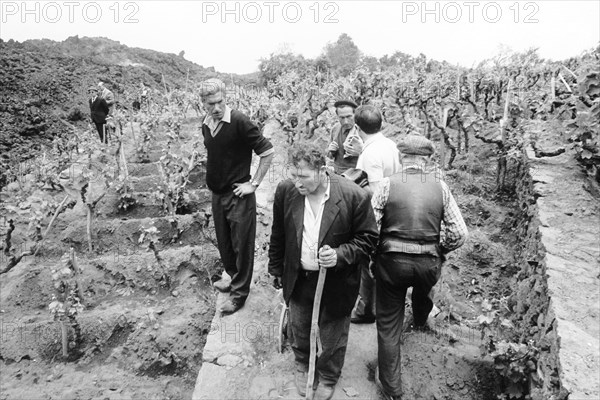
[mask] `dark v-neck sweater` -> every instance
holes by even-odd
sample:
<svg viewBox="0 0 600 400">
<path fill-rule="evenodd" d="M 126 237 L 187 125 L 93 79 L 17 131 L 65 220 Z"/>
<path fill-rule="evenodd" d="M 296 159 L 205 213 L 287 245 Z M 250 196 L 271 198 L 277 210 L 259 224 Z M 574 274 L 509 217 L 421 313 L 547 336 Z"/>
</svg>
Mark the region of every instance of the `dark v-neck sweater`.
<svg viewBox="0 0 600 400">
<path fill-rule="evenodd" d="M 210 130 L 206 124 L 202 124 L 202 131 L 207 152 L 206 182 L 209 189 L 214 193 L 221 194 L 231 191 L 234 183 L 243 183 L 249 181 L 251 177 L 250 172 L 252 151 L 259 155 L 272 148 L 271 142 L 262 135 L 256 125 L 252 123 L 248 117 L 236 110 L 231 110 L 231 123 L 223 122 L 215 138 L 211 135 Z"/>
</svg>

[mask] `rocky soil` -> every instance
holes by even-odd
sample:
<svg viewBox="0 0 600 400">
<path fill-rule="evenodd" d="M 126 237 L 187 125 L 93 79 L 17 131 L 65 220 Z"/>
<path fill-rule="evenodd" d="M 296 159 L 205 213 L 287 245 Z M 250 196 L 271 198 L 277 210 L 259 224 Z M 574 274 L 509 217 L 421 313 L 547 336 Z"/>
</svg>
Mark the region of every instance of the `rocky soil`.
<svg viewBox="0 0 600 400">
<path fill-rule="evenodd" d="M 138 156 L 134 136 L 140 137 L 139 119 L 133 122 L 123 141 L 135 206 L 122 210 L 120 193 L 108 191 L 97 206 L 92 228 L 93 250 L 88 251 L 86 215 L 77 184 L 88 155 L 64 147 L 73 133 L 95 137 L 87 122 L 85 88 L 100 79 L 107 81 L 125 106 L 135 95 L 135 87 L 140 81 L 153 90 L 162 90 L 163 84 L 180 88 L 189 68 L 195 79 L 214 73 L 174 56 L 125 47 L 107 39 L 72 38 L 61 44 L 42 41 L 19 43 L 0 41 L 0 87 L 0 147 L 2 168 L 0 216 L 1 272 L 14 255 L 23 254 L 36 240 L 36 231 L 44 232 L 58 204 L 68 195 L 69 208 L 58 216 L 37 256 L 25 256 L 13 269 L 0 275 L 0 399 L 82 399 L 297 398 L 293 391 L 291 351 L 277 352 L 277 341 L 272 329 L 277 326 L 282 303 L 265 270 L 266 252 L 270 231 L 272 193 L 283 175 L 286 136 L 274 122 L 264 129 L 278 150 L 272 171 L 259 190 L 255 277 L 251 297 L 243 310 L 223 319 L 214 313 L 222 298 L 211 286 L 222 270 L 206 217 L 210 202 L 201 167 L 192 172 L 185 205 L 175 217 L 168 215 L 156 193 L 161 181 L 158 163 L 166 138 L 158 136 L 149 146 L 147 157 Z M 558 158 L 523 158 L 510 168 L 511 188 L 499 194 L 495 189 L 496 154 L 493 147 L 473 139 L 470 152 L 459 154 L 446 177 L 471 232 L 468 242 L 448 259 L 436 291 L 435 334 L 417 334 L 408 330 L 404 336 L 403 377 L 406 399 L 496 399 L 498 394 L 517 390 L 503 374 L 505 365 L 490 355 L 501 340 L 522 344 L 531 339 L 537 352 L 531 364 L 513 364 L 532 385 L 519 387 L 519 395 L 529 391 L 534 399 L 564 399 L 597 398 L 599 361 L 598 346 L 598 231 L 593 229 L 598 217 L 598 189 L 582 173 L 569 149 Z M 352 326 L 346 366 L 335 398 L 377 399 L 379 395 L 372 377 L 376 356 L 375 326 Z M 62 356 L 61 328 L 48 311 L 55 289 L 52 276 L 72 247 L 83 273 L 78 277 L 86 308 L 77 317 L 78 328 L 69 327 L 69 355 Z M 190 111 L 172 152 L 180 153 L 197 140 L 199 118 Z M 94 163 L 114 164 L 115 145 L 93 152 Z M 141 235 L 152 224 L 157 228 L 158 259 Z M 98 63 L 100 43 L 110 60 Z M 541 131 L 562 134 L 546 124 Z M 54 157 L 69 152 L 73 161 Z M 323 132 L 317 131 L 316 138 L 325 144 Z M 41 149 L 58 137 L 53 148 Z"/>
<path fill-rule="evenodd" d="M 291 352 L 277 353 L 274 331 L 263 330 L 248 341 L 248 327 L 277 327 L 281 304 L 265 270 L 273 189 L 281 179 L 286 145 L 285 135 L 270 123 L 266 130 L 278 149 L 274 167 L 258 194 L 259 209 L 255 277 L 251 299 L 241 312 L 222 319 L 214 312 L 221 299 L 210 285 L 221 273 L 217 253 L 203 227 L 209 196 L 203 185 L 201 170 L 195 175 L 190 190 L 196 200 L 189 214 L 168 218 L 161 203 L 150 196 L 156 163 L 138 163 L 131 138 L 124 141 L 138 205 L 124 212 L 117 209 L 117 193 L 108 193 L 98 205 L 98 214 L 93 226 L 94 252 L 87 252 L 85 210 L 79 203 L 59 216 L 40 253 L 35 257 L 26 257 L 0 280 L 0 307 L 2 324 L 0 397 L 5 398 L 158 398 L 293 398 Z M 418 334 L 408 331 L 404 337 L 403 379 L 406 398 L 467 399 L 492 399 L 508 385 L 499 375 L 489 354 L 489 340 L 517 340 L 518 335 L 535 335 L 534 327 L 521 304 L 544 311 L 548 300 L 531 298 L 531 291 L 515 291 L 519 281 L 530 276 L 523 269 L 522 248 L 539 247 L 539 237 L 530 235 L 528 196 L 497 195 L 494 189 L 495 150 L 483 144 L 476 144 L 469 153 L 458 155 L 455 168 L 446 175 L 471 232 L 467 244 L 448 259 L 436 295 L 436 314 L 431 316 L 437 334 Z M 51 273 L 72 246 L 83 271 L 81 278 L 86 306 L 79 319 L 81 335 L 78 340 L 70 329 L 70 356 L 61 356 L 60 329 L 47 310 L 53 291 Z M 375 326 L 352 327 L 347 366 L 335 398 L 378 398 L 378 391 L 372 379 L 376 356 Z M 50 187 L 19 182 L 3 191 L 3 214 L 16 222 L 11 246 L 26 249 L 32 240 L 28 235 L 30 213 L 45 201 L 55 207 L 65 194 Z M 151 220 L 158 229 L 160 255 L 172 285 L 165 287 L 156 258 L 139 240 L 143 229 Z M 560 389 L 559 369 L 554 348 L 548 346 L 544 370 L 557 375 L 553 390 Z M 198 121 L 191 116 L 183 128 L 181 147 L 193 139 Z M 163 144 L 159 140 L 149 150 L 157 156 Z M 543 278 L 538 293 L 547 294 Z M 595 216 L 594 208 L 585 207 L 582 211 Z M 516 175 L 518 182 L 526 183 L 525 177 Z"/>
<path fill-rule="evenodd" d="M 76 205 L 59 216 L 38 255 L 24 258 L 15 268 L 3 275 L 0 284 L 0 300 L 2 331 L 0 354 L 2 373 L 0 396 L 7 398 L 189 398 L 201 363 L 202 352 L 214 311 L 215 296 L 210 281 L 219 269 L 216 249 L 201 233 L 203 221 L 196 214 L 178 215 L 173 219 L 165 217 L 162 204 L 152 196 L 151 177 L 154 164 L 136 164 L 132 140 L 128 140 L 125 147 L 134 185 L 133 195 L 138 205 L 128 212 L 119 212 L 116 206 L 117 193 L 108 193 L 99 204 L 93 224 L 93 252 L 87 250 L 85 209 L 79 198 Z M 60 328 L 47 310 L 54 293 L 52 272 L 64 263 L 60 260 L 72 247 L 83 272 L 79 278 L 86 307 L 77 319 L 81 333 L 78 338 L 74 329 L 69 329 L 69 356 L 62 357 Z M 13 219 L 15 226 L 10 245 L 18 250 L 30 248 L 33 243 L 29 237 L 28 217 L 45 202 L 55 207 L 66 194 L 31 182 L 16 182 L 19 186 L 12 185 L 3 192 L 3 222 Z M 159 229 L 157 245 L 161 262 L 139 240 L 145 226 L 152 222 Z M 191 184 L 191 192 L 207 198 L 203 183 L 196 181 Z M 158 140 L 149 151 L 161 153 L 163 143 Z M 167 274 L 171 283 L 166 286 L 162 274 Z M 77 177 L 71 176 L 65 187 Z M 6 254 L 3 258 L 3 269 L 7 259 Z M 199 201 L 197 207 L 207 205 Z"/>
</svg>

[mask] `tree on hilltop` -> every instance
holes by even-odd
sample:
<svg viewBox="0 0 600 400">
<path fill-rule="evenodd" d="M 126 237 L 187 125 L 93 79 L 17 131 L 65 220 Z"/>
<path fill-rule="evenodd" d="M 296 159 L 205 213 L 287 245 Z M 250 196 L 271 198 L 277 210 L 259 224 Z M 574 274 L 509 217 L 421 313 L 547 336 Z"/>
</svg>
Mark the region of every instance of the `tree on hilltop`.
<svg viewBox="0 0 600 400">
<path fill-rule="evenodd" d="M 324 50 L 325 56 L 329 59 L 334 71 L 343 76 L 346 76 L 357 67 L 361 57 L 361 52 L 353 41 L 351 37 L 345 33 L 342 33 L 335 43 L 331 43 L 327 44 Z"/>
<path fill-rule="evenodd" d="M 392 67 L 399 66 L 405 68 L 413 65 L 414 59 L 411 55 L 404 53 L 400 51 L 395 51 L 391 56 L 386 54 L 378 60 L 383 66 L 388 67 Z"/>
<path fill-rule="evenodd" d="M 260 84 L 265 85 L 269 82 L 274 82 L 279 77 L 287 72 L 294 70 L 302 77 L 306 76 L 307 71 L 311 69 L 313 63 L 309 60 L 307 60 L 301 55 L 294 54 L 287 52 L 289 53 L 277 54 L 271 54 L 268 59 L 262 58 L 259 65 L 260 77 Z"/>
</svg>

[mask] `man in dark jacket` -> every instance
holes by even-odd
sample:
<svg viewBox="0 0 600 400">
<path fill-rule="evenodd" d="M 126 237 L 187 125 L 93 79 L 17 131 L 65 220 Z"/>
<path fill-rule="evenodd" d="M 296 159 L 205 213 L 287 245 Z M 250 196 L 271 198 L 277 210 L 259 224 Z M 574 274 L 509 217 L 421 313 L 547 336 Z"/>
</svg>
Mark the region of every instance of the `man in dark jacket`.
<svg viewBox="0 0 600 400">
<path fill-rule="evenodd" d="M 316 372 L 319 383 L 313 399 L 330 399 L 340 376 L 344 361 L 348 337 L 351 311 L 357 298 L 360 276 L 359 266 L 368 261 L 368 254 L 376 243 L 377 235 L 373 213 L 367 192 L 345 178 L 328 172 L 325 157 L 321 150 L 312 144 L 302 143 L 294 146 L 289 153 L 290 179 L 281 182 L 276 189 L 273 207 L 273 220 L 269 254 L 269 273 L 275 277 L 276 286 L 282 285 L 284 298 L 290 309 L 290 321 L 296 365 L 296 383 L 299 394 L 305 396 L 310 347 L 311 315 L 320 268 L 328 268 L 323 291 L 319 320 L 320 338 L 323 347 L 316 364 Z"/>
<path fill-rule="evenodd" d="M 328 156 L 331 158 L 327 161 L 333 167 L 336 174 L 343 174 L 346 170 L 356 167 L 358 157 L 362 150 L 362 142 L 355 125 L 354 112 L 358 105 L 350 100 L 341 100 L 334 103 L 334 105 L 339 122 L 334 125 L 332 129 L 330 143 L 328 147 Z"/>
<path fill-rule="evenodd" d="M 91 114 L 91 118 L 95 125 L 102 143 L 107 143 L 106 128 L 106 119 L 109 112 L 109 108 L 107 103 L 105 99 L 101 96 L 102 88 L 93 86 L 88 89 L 88 93 L 90 97 L 89 101 L 89 105 Z"/>
</svg>

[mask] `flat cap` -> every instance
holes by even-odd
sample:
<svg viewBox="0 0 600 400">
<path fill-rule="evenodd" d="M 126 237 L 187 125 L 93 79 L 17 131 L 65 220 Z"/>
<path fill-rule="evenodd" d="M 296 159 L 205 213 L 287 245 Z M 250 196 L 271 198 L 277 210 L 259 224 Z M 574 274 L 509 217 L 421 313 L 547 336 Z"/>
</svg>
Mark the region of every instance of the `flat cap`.
<svg viewBox="0 0 600 400">
<path fill-rule="evenodd" d="M 408 134 L 404 139 L 400 140 L 397 147 L 401 153 L 411 155 L 419 155 L 428 156 L 433 155 L 435 151 L 433 143 L 429 140 L 423 136 L 416 134 Z"/>
<path fill-rule="evenodd" d="M 88 92 L 91 91 L 92 91 L 96 92 L 98 89 L 98 87 L 96 86 L 91 86 L 88 88 Z"/>
<path fill-rule="evenodd" d="M 339 100 L 334 103 L 334 107 L 338 108 L 339 107 L 345 106 L 349 106 L 355 109 L 359 106 L 354 102 L 350 100 Z"/>
</svg>

